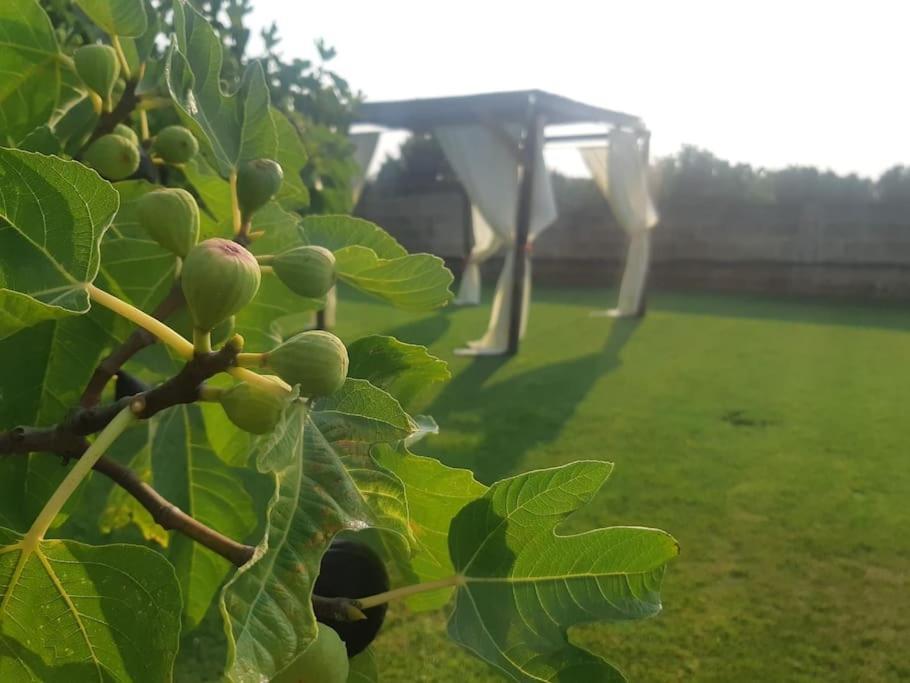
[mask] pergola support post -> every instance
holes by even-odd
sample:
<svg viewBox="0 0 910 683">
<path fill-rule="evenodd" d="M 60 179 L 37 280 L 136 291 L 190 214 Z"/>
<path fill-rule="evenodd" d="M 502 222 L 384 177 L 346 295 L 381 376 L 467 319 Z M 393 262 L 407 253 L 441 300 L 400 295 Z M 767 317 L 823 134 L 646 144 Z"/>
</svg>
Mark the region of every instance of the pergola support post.
<svg viewBox="0 0 910 683">
<path fill-rule="evenodd" d="M 522 149 L 521 176 L 517 206 L 516 231 L 512 290 L 507 355 L 514 355 L 518 352 L 523 314 L 526 255 L 531 216 L 534 185 L 534 176 L 537 171 L 536 165 L 539 149 L 539 131 L 541 119 L 538 113 L 535 99 L 532 94 L 530 99 Z"/>
</svg>

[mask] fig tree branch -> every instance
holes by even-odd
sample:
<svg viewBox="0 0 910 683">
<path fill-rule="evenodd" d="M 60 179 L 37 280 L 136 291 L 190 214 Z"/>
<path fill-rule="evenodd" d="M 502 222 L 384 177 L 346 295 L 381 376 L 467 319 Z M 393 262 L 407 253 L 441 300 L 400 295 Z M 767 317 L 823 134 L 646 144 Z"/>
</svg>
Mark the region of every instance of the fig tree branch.
<svg viewBox="0 0 910 683">
<path fill-rule="evenodd" d="M 145 420 L 170 407 L 194 402 L 199 399 L 201 387 L 205 380 L 232 367 L 242 346 L 242 339 L 236 335 L 218 351 L 193 357 L 175 376 L 150 390 L 103 405 L 77 409 L 58 424 L 46 427 L 20 426 L 0 434 L 0 454 L 26 454 L 36 452 L 55 453 L 66 458 L 80 458 L 89 447 L 86 437 L 102 430 L 129 405 L 136 406 L 135 417 Z M 165 529 L 179 531 L 239 566 L 252 558 L 253 548 L 228 538 L 196 520 L 168 501 L 129 469 L 103 456 L 93 467 L 122 487 L 147 509 L 155 521 Z"/>
<path fill-rule="evenodd" d="M 127 81 L 123 94 L 117 104 L 111 112 L 102 115 L 88 141 L 86 147 L 96 139 L 104 135 L 112 132 L 117 124 L 125 122 L 138 104 L 140 100 L 140 96 L 136 94 L 136 89 L 139 82 L 135 79 L 131 79 Z"/>
<path fill-rule="evenodd" d="M 108 477 L 135 498 L 150 514 L 154 521 L 166 530 L 174 530 L 188 537 L 225 558 L 239 568 L 253 557 L 254 548 L 230 538 L 198 521 L 169 501 L 131 470 L 108 458 L 101 458 L 93 468 Z"/>
</svg>

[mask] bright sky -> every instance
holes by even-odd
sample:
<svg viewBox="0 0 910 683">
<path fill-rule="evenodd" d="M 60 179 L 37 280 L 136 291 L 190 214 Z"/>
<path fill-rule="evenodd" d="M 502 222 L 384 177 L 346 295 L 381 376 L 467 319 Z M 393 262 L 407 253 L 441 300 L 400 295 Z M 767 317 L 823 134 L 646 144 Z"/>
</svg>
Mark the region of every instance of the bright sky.
<svg viewBox="0 0 910 683">
<path fill-rule="evenodd" d="M 462 0 L 455 2 L 405 0 L 357 1 L 254 0 L 253 24 L 256 29 L 277 19 L 286 56 L 313 57 L 312 41 L 321 36 L 338 50 L 334 68 L 372 100 L 401 99 L 536 88 L 641 116 L 653 132 L 652 149 L 657 156 L 675 152 L 684 142 L 704 147 L 723 158 L 769 167 L 808 163 L 840 172 L 876 175 L 894 163 L 910 164 L 910 3 L 905 0 L 763 0 L 759 1 L 655 0 L 561 0 L 544 4 L 526 0 Z M 565 150 L 552 152 L 550 160 L 570 171 L 575 153 Z"/>
</svg>

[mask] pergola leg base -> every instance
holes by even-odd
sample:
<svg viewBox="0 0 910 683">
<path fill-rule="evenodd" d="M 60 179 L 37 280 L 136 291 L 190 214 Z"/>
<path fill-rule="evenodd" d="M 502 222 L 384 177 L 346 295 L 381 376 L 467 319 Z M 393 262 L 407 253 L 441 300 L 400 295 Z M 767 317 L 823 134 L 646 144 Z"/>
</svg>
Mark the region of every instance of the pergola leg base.
<svg viewBox="0 0 910 683">
<path fill-rule="evenodd" d="M 644 311 L 632 312 L 624 312 L 617 308 L 595 311 L 590 312 L 590 317 L 628 318 L 639 318 L 644 316 Z"/>
<path fill-rule="evenodd" d="M 454 355 L 459 356 L 504 356 L 509 354 L 506 348 L 486 348 L 464 347 L 460 347 L 453 351 Z"/>
</svg>

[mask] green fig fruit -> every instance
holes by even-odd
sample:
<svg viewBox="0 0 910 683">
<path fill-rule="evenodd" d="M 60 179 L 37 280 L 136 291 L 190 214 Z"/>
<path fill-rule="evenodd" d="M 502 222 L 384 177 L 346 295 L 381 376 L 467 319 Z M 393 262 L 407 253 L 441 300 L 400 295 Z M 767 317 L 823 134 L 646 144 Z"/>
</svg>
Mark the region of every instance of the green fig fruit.
<svg viewBox="0 0 910 683">
<path fill-rule="evenodd" d="M 238 202 L 244 222 L 248 221 L 252 214 L 266 204 L 280 189 L 283 179 L 283 170 L 277 162 L 267 159 L 258 159 L 252 161 L 244 162 L 239 168 L 237 176 L 237 194 Z"/>
<path fill-rule="evenodd" d="M 142 196 L 137 203 L 139 222 L 145 231 L 160 245 L 180 257 L 185 258 L 198 239 L 200 223 L 199 209 L 193 196 L 187 191 L 181 188 L 165 188 L 152 191 Z"/>
<path fill-rule="evenodd" d="M 191 249 L 184 261 L 181 277 L 181 285 L 195 328 L 202 331 L 210 331 L 220 323 L 239 311 L 253 299 L 259 287 L 261 277 L 259 265 L 254 256 L 242 246 L 232 241 L 220 238 L 211 238 L 200 243 Z"/>
<path fill-rule="evenodd" d="M 335 283 L 336 275 L 334 254 L 328 249 L 318 246 L 301 246 L 279 254 L 272 260 L 271 264 L 277 277 L 292 291 L 301 296 L 313 298 L 323 297 L 332 287 Z"/>
<path fill-rule="evenodd" d="M 156 135 L 152 145 L 152 152 L 169 164 L 182 164 L 188 162 L 198 153 L 199 147 L 198 141 L 190 130 L 182 126 L 172 125 L 164 128 Z"/>
<path fill-rule="evenodd" d="M 278 423 L 285 405 L 285 401 L 277 395 L 252 386 L 243 381 L 228 389 L 218 397 L 225 413 L 231 422 L 241 429 L 254 434 L 265 434 L 272 431 Z"/>
<path fill-rule="evenodd" d="M 293 336 L 263 356 L 263 363 L 291 385 L 300 385 L 300 393 L 304 396 L 312 398 L 326 396 L 335 392 L 344 384 L 347 374 L 349 360 L 346 348 L 341 340 L 331 333 L 319 330 L 311 330 Z"/>
<path fill-rule="evenodd" d="M 139 140 L 138 136 L 134 130 L 122 123 L 116 125 L 113 131 L 113 134 L 123 137 L 139 148 Z"/>
<path fill-rule="evenodd" d="M 129 177 L 137 171 L 140 161 L 140 153 L 138 147 L 122 136 L 114 134 L 106 134 L 93 141 L 85 152 L 82 158 L 83 162 L 97 171 L 100 175 L 109 180 L 116 181 Z"/>
<path fill-rule="evenodd" d="M 120 66 L 116 52 L 111 46 L 99 44 L 92 44 L 77 48 L 73 54 L 75 69 L 80 78 L 87 87 L 101 97 L 106 111 L 110 111 L 112 107 L 112 95 L 114 86 L 119 76 Z"/>
<path fill-rule="evenodd" d="M 323 624 L 317 623 L 318 631 L 315 639 L 300 656 L 272 679 L 272 683 L 345 683 L 348 678 L 350 665 L 344 644 L 334 630 Z"/>
</svg>

